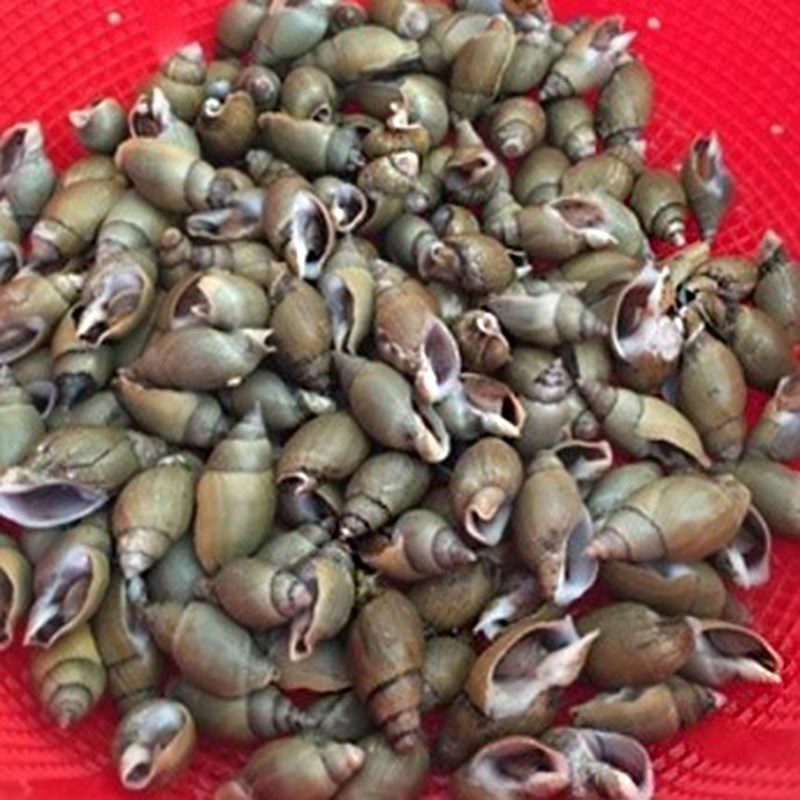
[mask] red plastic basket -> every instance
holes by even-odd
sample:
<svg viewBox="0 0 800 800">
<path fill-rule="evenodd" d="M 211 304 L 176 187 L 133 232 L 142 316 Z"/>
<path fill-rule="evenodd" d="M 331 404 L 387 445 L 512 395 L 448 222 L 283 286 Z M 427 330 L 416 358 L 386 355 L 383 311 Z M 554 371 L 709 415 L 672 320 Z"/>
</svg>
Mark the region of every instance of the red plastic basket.
<svg viewBox="0 0 800 800">
<path fill-rule="evenodd" d="M 657 108 L 649 139 L 651 160 L 668 168 L 678 163 L 694 133 L 715 129 L 720 133 L 738 185 L 738 202 L 719 237 L 719 250 L 745 253 L 755 247 L 765 228 L 775 227 L 800 256 L 800 107 L 795 98 L 800 79 L 800 28 L 797 24 L 798 0 L 654 0 L 552 0 L 556 15 L 623 13 L 639 34 L 635 46 L 657 78 Z M 223 0 L 0 0 L 0 129 L 16 121 L 36 117 L 44 122 L 50 151 L 62 166 L 80 153 L 68 130 L 65 112 L 103 94 L 128 100 L 147 73 L 173 48 L 194 39 L 211 48 L 214 20 Z M 783 688 L 731 687 L 728 704 L 720 713 L 654 750 L 659 800 L 799 800 L 800 792 L 800 544 L 778 540 L 774 554 L 773 578 L 767 586 L 746 595 L 757 625 L 786 657 Z M 0 798 L 122 798 L 108 755 L 115 718 L 109 703 L 72 731 L 56 731 L 37 708 L 26 686 L 28 655 L 16 647 L 0 659 Z M 165 798 L 204 798 L 246 758 L 246 751 L 204 741 L 191 768 L 178 782 L 150 795 Z M 431 777 L 425 799 L 447 797 L 446 778 Z M 753 395 L 752 412 L 760 408 L 765 398 Z"/>
</svg>

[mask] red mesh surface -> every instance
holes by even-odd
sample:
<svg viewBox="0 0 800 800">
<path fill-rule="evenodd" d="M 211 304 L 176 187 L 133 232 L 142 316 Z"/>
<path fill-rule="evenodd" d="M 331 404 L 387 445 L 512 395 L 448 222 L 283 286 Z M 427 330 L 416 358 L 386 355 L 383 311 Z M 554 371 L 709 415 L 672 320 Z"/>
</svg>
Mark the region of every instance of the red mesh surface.
<svg viewBox="0 0 800 800">
<path fill-rule="evenodd" d="M 766 227 L 775 227 L 800 253 L 800 106 L 795 101 L 800 78 L 800 29 L 797 25 L 798 0 L 657 0 L 551 0 L 557 16 L 621 12 L 640 33 L 635 46 L 657 77 L 658 104 L 650 136 L 652 161 L 662 166 L 676 165 L 696 131 L 718 130 L 738 184 L 738 203 L 720 235 L 719 248 L 746 252 L 755 246 Z M 39 116 L 45 125 L 50 149 L 60 166 L 79 154 L 64 117 L 67 111 L 100 95 L 111 94 L 127 100 L 157 60 L 178 45 L 196 39 L 210 46 L 218 0 L 0 0 L 0 129 L 18 120 Z M 774 576 L 769 585 L 746 596 L 758 626 L 787 657 L 783 688 L 731 687 L 729 704 L 716 716 L 654 751 L 660 800 L 799 800 L 800 791 L 800 546 L 779 540 L 774 549 Z M 123 798 L 108 760 L 114 717 L 109 703 L 70 732 L 56 731 L 38 711 L 27 689 L 27 656 L 18 647 L 0 659 L 0 798 Z M 204 742 L 188 775 L 152 796 L 167 798 L 204 798 L 244 760 L 247 752 Z M 446 780 L 434 777 L 429 782 L 425 800 L 446 797 Z M 753 397 L 753 406 L 759 408 L 764 398 Z"/>
</svg>

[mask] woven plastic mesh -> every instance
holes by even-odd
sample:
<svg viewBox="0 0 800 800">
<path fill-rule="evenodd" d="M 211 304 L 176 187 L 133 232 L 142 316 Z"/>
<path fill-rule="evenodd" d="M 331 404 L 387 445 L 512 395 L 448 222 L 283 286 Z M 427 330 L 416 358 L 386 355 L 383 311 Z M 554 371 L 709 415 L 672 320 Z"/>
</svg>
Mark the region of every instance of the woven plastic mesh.
<svg viewBox="0 0 800 800">
<path fill-rule="evenodd" d="M 650 154 L 656 165 L 675 166 L 696 132 L 718 130 L 738 184 L 738 204 L 727 221 L 718 243 L 721 250 L 746 252 L 756 245 L 766 227 L 774 227 L 800 252 L 800 108 L 795 99 L 800 80 L 799 0 L 591 0 L 551 0 L 558 17 L 621 12 L 639 33 L 635 46 L 657 77 L 657 108 L 650 135 Z M 79 155 L 65 119 L 66 111 L 108 93 L 127 100 L 161 57 L 178 45 L 195 39 L 210 46 L 218 0 L 0 0 L 0 129 L 20 119 L 39 117 L 45 125 L 50 149 L 60 166 Z M 800 543 L 776 542 L 773 581 L 746 596 L 758 626 L 787 658 L 783 688 L 732 687 L 729 704 L 717 715 L 654 751 L 660 800 L 799 800 L 800 788 Z M 122 798 L 108 757 L 115 719 L 109 703 L 68 733 L 55 730 L 36 708 L 27 687 L 27 655 L 17 648 L 0 658 L 0 798 Z M 152 795 L 170 799 L 210 797 L 214 787 L 243 761 L 247 752 L 204 741 L 191 770 L 180 780 Z M 432 777 L 426 788 L 426 799 L 447 797 L 445 778 Z M 763 397 L 752 397 L 753 411 L 763 405 Z"/>
</svg>

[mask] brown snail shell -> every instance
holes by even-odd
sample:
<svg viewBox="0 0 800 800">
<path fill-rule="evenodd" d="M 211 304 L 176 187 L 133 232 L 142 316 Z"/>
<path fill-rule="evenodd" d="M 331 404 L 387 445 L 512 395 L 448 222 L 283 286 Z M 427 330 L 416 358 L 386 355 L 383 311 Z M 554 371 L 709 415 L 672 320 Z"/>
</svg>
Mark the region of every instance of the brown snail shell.
<svg viewBox="0 0 800 800">
<path fill-rule="evenodd" d="M 31 272 L 19 275 L 0 286 L 0 332 L 3 336 L 4 343 L 0 349 L 0 364 L 13 363 L 30 354 L 47 341 L 50 334 L 78 296 L 84 280 L 82 276 L 70 274 L 57 274 L 46 276 Z"/>
<path fill-rule="evenodd" d="M 784 660 L 761 635 L 745 627 L 729 622 L 689 617 L 687 621 L 694 637 L 694 651 L 682 670 L 682 675 L 688 679 L 712 686 L 720 686 L 730 680 L 739 679 L 760 683 L 780 684 Z"/>
<path fill-rule="evenodd" d="M 323 71 L 313 66 L 298 66 L 288 72 L 281 85 L 280 103 L 282 110 L 299 119 L 312 119 L 319 122 L 331 122 L 338 103 L 336 87 L 330 77 Z"/>
<path fill-rule="evenodd" d="M 30 665 L 30 679 L 36 698 L 60 728 L 65 729 L 83 719 L 99 701 L 106 687 L 106 672 L 89 625 L 83 625 L 74 629 L 46 650 L 37 651 Z"/>
<path fill-rule="evenodd" d="M 428 31 L 431 21 L 427 13 L 425 5 L 415 0 L 379 0 L 369 6 L 369 17 L 372 22 L 392 30 L 402 37 L 415 40 L 422 38 Z"/>
<path fill-rule="evenodd" d="M 582 498 L 586 498 L 596 482 L 612 468 L 614 457 L 613 451 L 610 444 L 604 440 L 594 442 L 577 439 L 568 439 L 556 445 L 552 450 L 576 482 Z"/>
<path fill-rule="evenodd" d="M 75 521 L 97 510 L 137 472 L 154 464 L 166 451 L 165 443 L 137 432 L 106 426 L 72 426 L 58 429 L 45 435 L 19 466 L 8 469 L 0 475 L 0 512 L 6 518 L 26 527 L 50 527 Z"/>
<path fill-rule="evenodd" d="M 262 288 L 249 279 L 226 271 L 209 270 L 199 273 L 190 274 L 172 288 L 163 302 L 165 306 L 163 313 L 167 316 L 170 329 L 195 326 L 205 324 L 225 330 L 234 330 L 238 328 L 264 328 L 269 320 L 269 302 Z"/>
<path fill-rule="evenodd" d="M 686 561 L 703 558 L 730 544 L 741 526 L 750 504 L 750 493 L 745 485 L 729 475 L 721 475 L 711 478 L 698 474 L 687 473 L 660 478 L 639 488 L 605 518 L 603 525 L 585 551 L 590 555 L 605 560 L 653 561 L 663 558 Z"/>
<path fill-rule="evenodd" d="M 684 327 L 680 319 L 671 314 L 673 298 L 667 272 L 658 270 L 653 263 L 648 263 L 640 273 L 621 290 L 616 301 L 611 326 L 610 343 L 614 355 L 623 362 L 620 370 L 623 381 L 628 387 L 639 391 L 650 392 L 658 388 L 671 372 L 682 352 Z"/>
<path fill-rule="evenodd" d="M 356 593 L 353 564 L 348 552 L 339 546 L 332 544 L 323 547 L 318 554 L 314 555 L 297 570 L 298 577 L 311 597 L 310 605 L 292 618 L 290 629 L 289 652 L 291 661 L 298 661 L 310 656 L 318 643 L 335 637 L 347 624 L 355 602 Z"/>
<path fill-rule="evenodd" d="M 295 800 L 299 797 L 315 798 L 319 800 L 329 800 L 335 796 L 343 785 L 364 766 L 366 755 L 362 748 L 350 743 L 337 743 L 309 737 L 294 736 L 267 743 L 254 753 L 236 777 L 221 785 L 214 794 L 214 800 Z"/>
<path fill-rule="evenodd" d="M 240 160 L 254 144 L 258 134 L 257 109 L 250 92 L 239 90 L 230 93 L 222 100 L 212 97 L 206 99 L 199 112 L 195 127 L 202 146 L 203 152 L 210 162 L 228 164 Z"/>
<path fill-rule="evenodd" d="M 570 167 L 562 177 L 561 188 L 564 195 L 583 194 L 603 191 L 620 201 L 624 202 L 631 192 L 635 181 L 638 157 L 630 151 L 622 148 L 616 148 L 580 161 Z"/>
<path fill-rule="evenodd" d="M 419 45 L 415 41 L 402 38 L 392 31 L 382 26 L 366 25 L 356 28 L 346 29 L 316 46 L 303 62 L 313 64 L 324 70 L 338 84 L 345 84 L 369 77 L 402 72 L 411 65 L 417 63 L 419 56 Z"/>
<path fill-rule="evenodd" d="M 800 373 L 786 376 L 779 381 L 774 393 L 747 439 L 747 457 L 765 456 L 775 461 L 788 461 L 800 457 Z"/>
<path fill-rule="evenodd" d="M 691 626 L 681 617 L 667 618 L 639 603 L 623 602 L 599 608 L 581 615 L 576 622 L 577 630 L 584 635 L 593 632 L 599 632 L 592 646 L 585 664 L 586 675 L 594 685 L 602 688 L 646 685 L 666 680 L 685 666 L 691 657 L 694 649 L 694 640 Z"/>
<path fill-rule="evenodd" d="M 640 458 L 653 457 L 671 463 L 688 460 L 708 468 L 710 462 L 697 432 L 686 417 L 664 401 L 649 395 L 643 395 L 621 387 L 611 387 L 587 380 L 580 380 L 577 385 L 590 408 L 601 422 L 604 432 L 612 443 Z"/>
<path fill-rule="evenodd" d="M 196 485 L 196 509 L 193 532 L 196 552 L 205 569 L 211 571 L 230 561 L 254 552 L 270 534 L 277 500 L 272 468 L 273 452 L 260 414 L 255 410 L 240 421 L 214 449 L 209 457 Z"/>
<path fill-rule="evenodd" d="M 363 541 L 358 551 L 360 557 L 365 563 L 393 580 L 412 582 L 443 574 L 452 569 L 473 562 L 476 556 L 461 540 L 445 519 L 426 509 L 414 509 L 403 514 L 396 520 L 388 534 L 378 534 Z"/>
<path fill-rule="evenodd" d="M 324 482 L 331 480 L 341 480 L 350 476 L 369 455 L 369 441 L 350 412 L 338 411 L 321 415 L 306 422 L 290 437 L 282 450 L 276 466 L 276 476 L 282 507 L 286 500 L 294 497 L 296 502 L 306 505 L 324 502 L 326 496 L 319 494 Z"/>
<path fill-rule="evenodd" d="M 627 145 L 643 152 L 645 146 L 643 131 L 649 120 L 653 105 L 653 81 L 651 73 L 640 59 L 632 58 L 616 69 L 601 91 L 596 112 L 598 132 L 606 146 Z"/>
<path fill-rule="evenodd" d="M 494 147 L 506 158 L 521 158 L 543 142 L 545 134 L 546 122 L 545 113 L 539 104 L 526 97 L 512 97 L 502 101 L 489 111 L 489 135 Z"/>
<path fill-rule="evenodd" d="M 357 537 L 376 532 L 400 513 L 416 506 L 422 498 L 430 485 L 430 470 L 426 464 L 408 454 L 390 451 L 372 457 L 363 462 L 350 479 L 345 490 L 345 499 L 339 522 L 339 532 L 344 538 Z"/>
<path fill-rule="evenodd" d="M 510 344 L 502 331 L 497 317 L 489 311 L 475 309 L 462 313 L 454 323 L 453 328 L 465 366 L 470 371 L 484 373 L 492 373 L 504 366 L 511 358 Z"/>
<path fill-rule="evenodd" d="M 670 173 L 663 171 L 646 171 L 638 178 L 631 197 L 631 206 L 639 217 L 646 232 L 650 235 L 667 241 L 680 248 L 686 244 L 685 225 L 688 208 L 688 200 L 679 180 Z"/>
<path fill-rule="evenodd" d="M 527 284 L 525 293 L 507 293 L 490 298 L 487 305 L 498 317 L 504 328 L 521 341 L 538 346 L 551 347 L 564 343 L 605 336 L 608 328 L 584 304 L 577 296 L 562 284 L 550 284 L 540 281 Z"/>
<path fill-rule="evenodd" d="M 489 546 L 498 544 L 504 533 L 511 516 L 512 505 L 522 485 L 523 475 L 522 463 L 515 450 L 499 438 L 485 437 L 463 452 L 455 464 L 449 486 L 454 511 L 463 530 L 477 543 Z"/>
<path fill-rule="evenodd" d="M 563 176 L 570 166 L 569 158 L 558 148 L 547 146 L 543 146 L 535 149 L 526 157 L 515 174 L 513 180 L 513 194 L 521 204 L 533 204 L 540 205 L 556 199 L 560 193 L 560 184 Z"/>
<path fill-rule="evenodd" d="M 800 284 L 795 263 L 788 255 L 782 240 L 774 231 L 768 231 L 765 235 L 760 248 L 759 268 L 761 273 L 754 294 L 754 300 L 757 306 L 771 315 L 781 323 L 793 342 L 800 340 L 800 314 L 798 314 L 798 297 L 800 297 Z"/>
<path fill-rule="evenodd" d="M 740 622 L 746 621 L 749 615 L 746 608 L 731 594 L 715 569 L 705 562 L 681 562 L 661 561 L 639 564 L 622 561 L 609 561 L 603 565 L 601 574 L 605 584 L 618 599 L 642 602 L 657 612 L 667 615 L 687 615 L 724 619 Z"/>
<path fill-rule="evenodd" d="M 701 328 L 685 343 L 678 379 L 678 391 L 677 404 L 695 426 L 702 437 L 707 451 L 711 456 L 723 460 L 736 460 L 741 454 L 746 433 L 744 414 L 747 397 L 747 388 L 743 371 L 735 355 L 728 347 Z"/>
<path fill-rule="evenodd" d="M 159 649 L 168 653 L 186 678 L 203 690 L 228 698 L 235 697 L 263 688 L 275 680 L 277 671 L 273 663 L 258 651 L 254 642 L 248 633 L 213 605 L 196 601 L 185 606 L 173 601 L 148 604 L 144 612 L 149 629 Z"/>
<path fill-rule="evenodd" d="M 436 410 L 455 440 L 474 440 L 484 434 L 489 434 L 511 438 L 518 438 L 524 428 L 527 414 L 521 399 L 503 382 L 482 374 L 481 373 L 461 373 L 459 384 L 445 400 L 436 406 Z"/>
<path fill-rule="evenodd" d="M 97 514 L 65 532 L 53 546 L 36 563 L 34 573 L 34 600 L 29 612 L 24 642 L 37 647 L 50 648 L 63 637 L 92 619 L 103 601 L 110 579 L 110 538 L 106 516 Z"/>
<path fill-rule="evenodd" d="M 501 634 L 476 660 L 465 682 L 464 693 L 477 709 L 490 718 L 502 718 L 521 713 L 536 704 L 540 696 L 573 683 L 580 674 L 598 632 L 593 632 L 580 638 L 571 617 L 549 622 L 542 622 L 536 614 L 514 624 Z"/>
<path fill-rule="evenodd" d="M 439 633 L 445 633 L 462 629 L 472 624 L 496 590 L 499 584 L 499 576 L 497 568 L 488 559 L 480 558 L 476 562 L 440 576 L 414 584 L 406 594 L 416 608 L 425 625 Z"/>
<path fill-rule="evenodd" d="M 124 191 L 124 180 L 117 176 L 106 178 L 86 179 L 59 186 L 42 211 L 30 234 L 31 247 L 29 263 L 39 268 L 61 264 L 73 257 L 81 255 L 93 241 L 102 222 Z"/>
<path fill-rule="evenodd" d="M 601 694 L 571 709 L 572 721 L 577 727 L 607 730 L 633 737 L 644 744 L 669 738 L 723 706 L 725 702 L 724 696 L 705 687 L 687 681 L 675 675 L 665 682 L 642 688 L 624 688 L 618 691 Z"/>
<path fill-rule="evenodd" d="M 542 742 L 566 755 L 569 765 L 570 779 L 569 794 L 580 800 L 596 797 L 624 797 L 633 800 L 652 800 L 655 792 L 653 768 L 647 751 L 637 740 L 621 734 L 589 729 L 569 728 L 554 728 L 541 737 Z"/>
<path fill-rule="evenodd" d="M 510 62 L 514 45 L 514 32 L 511 23 L 504 17 L 498 16 L 492 18 L 482 31 L 472 36 L 458 51 L 452 65 L 448 99 L 450 108 L 465 119 L 472 119 L 490 106 L 499 92 L 504 73 Z"/>
<path fill-rule="evenodd" d="M 450 449 L 450 437 L 440 417 L 431 406 L 420 402 L 413 396 L 411 387 L 401 375 L 386 364 L 338 353 L 334 356 L 341 384 L 345 390 L 353 414 L 361 426 L 374 441 L 387 447 L 414 452 L 426 463 L 438 463 L 448 456 Z"/>
<path fill-rule="evenodd" d="M 416 391 L 423 402 L 435 402 L 446 396 L 456 383 L 460 369 L 460 356 L 457 344 L 451 332 L 437 314 L 438 308 L 435 300 L 423 285 L 399 269 L 384 262 L 373 262 L 372 269 L 376 282 L 376 292 L 373 323 L 373 333 L 380 356 L 397 369 L 413 378 Z"/>
<path fill-rule="evenodd" d="M 270 321 L 273 332 L 276 351 L 276 361 L 280 366 L 283 373 L 303 387 L 314 390 L 326 390 L 330 382 L 331 349 L 333 342 L 333 334 L 330 317 L 323 296 L 307 281 L 287 275 L 276 280 L 269 290 L 274 309 Z"/>
<path fill-rule="evenodd" d="M 597 150 L 597 135 L 595 130 L 593 114 L 590 106 L 580 97 L 570 97 L 554 101 L 546 106 L 548 136 L 549 144 L 563 151 L 573 162 L 594 156 Z"/>
<path fill-rule="evenodd" d="M 231 0 L 221 10 L 216 23 L 215 33 L 218 56 L 242 56 L 248 51 L 252 44 L 261 21 L 267 12 L 267 5 L 266 0 Z"/>
<path fill-rule="evenodd" d="M 115 503 L 111 518 L 112 531 L 115 539 L 117 556 L 121 569 L 128 578 L 147 570 L 165 554 L 169 547 L 189 530 L 195 506 L 195 487 L 200 464 L 189 453 L 165 457 L 153 467 L 138 474 L 128 482 Z"/>
<path fill-rule="evenodd" d="M 230 333 L 203 326 L 169 331 L 152 341 L 142 355 L 130 365 L 126 375 L 136 381 L 151 384 L 157 387 L 194 391 L 214 391 L 237 385 L 258 366 L 264 357 L 274 349 L 268 343 L 272 333 L 269 329 L 242 328 Z"/>
<path fill-rule="evenodd" d="M 145 598 L 145 588 L 138 577 L 128 581 L 120 573 L 114 573 L 104 600 L 92 622 L 92 627 L 98 649 L 107 671 L 109 691 L 121 713 L 125 713 L 143 701 L 156 696 L 163 671 L 163 661 L 145 625 L 142 610 L 142 604 Z"/>
<path fill-rule="evenodd" d="M 663 471 L 659 464 L 653 461 L 642 461 L 634 463 L 616 466 L 598 481 L 586 499 L 586 505 L 592 516 L 593 520 L 600 522 L 612 512 L 619 508 L 626 499 L 638 489 L 662 476 Z"/>
<path fill-rule="evenodd" d="M 530 737 L 518 736 L 507 736 L 483 747 L 473 755 L 469 762 L 458 769 L 451 780 L 450 787 L 454 800 L 479 800 L 490 797 L 500 800 L 515 800 L 526 797 L 537 798 L 551 798 L 560 796 L 570 783 L 568 760 L 563 755 Z"/>
<path fill-rule="evenodd" d="M 365 338 L 370 333 L 374 306 L 374 280 L 368 269 L 355 265 L 345 265 L 327 270 L 321 278 L 318 285 L 323 296 L 331 319 L 334 348 L 352 355 L 356 354 Z"/>
<path fill-rule="evenodd" d="M 12 643 L 15 629 L 28 610 L 32 597 L 33 572 L 25 551 L 19 547 L 11 537 L 0 533 L 0 651 L 7 649 Z"/>
<path fill-rule="evenodd" d="M 168 687 L 169 698 L 183 704 L 191 714 L 199 730 L 225 740 L 239 742 L 252 742 L 287 734 L 297 733 L 304 727 L 307 721 L 304 714 L 274 686 L 269 686 L 246 695 L 234 698 L 221 698 L 198 688 L 184 678 L 180 678 Z"/>
<path fill-rule="evenodd" d="M 242 558 L 228 562 L 197 589 L 198 595 L 218 604 L 229 617 L 247 628 L 261 630 L 280 625 L 291 620 L 311 605 L 313 598 L 307 587 L 291 573 L 258 558 Z"/>
<path fill-rule="evenodd" d="M 587 591 L 596 580 L 598 567 L 595 557 L 586 553 L 586 547 L 591 540 L 593 528 L 589 512 L 583 504 L 576 481 L 567 471 L 558 457 L 551 452 L 545 451 L 536 457 L 529 467 L 527 477 L 515 503 L 513 527 L 515 545 L 523 561 L 537 577 L 542 595 L 562 605 L 567 605 Z"/>
<path fill-rule="evenodd" d="M 187 766 L 194 752 L 196 741 L 196 728 L 193 718 L 185 706 L 172 700 L 160 698 L 146 701 L 128 711 L 119 723 L 112 745 L 112 754 L 118 768 L 121 783 L 127 790 L 137 790 L 164 785 L 170 781 Z"/>
<path fill-rule="evenodd" d="M 422 681 L 421 672 L 424 655 L 424 645 L 422 621 L 415 607 L 405 596 L 394 590 L 385 590 L 361 608 L 352 625 L 348 639 L 348 658 L 353 670 L 355 689 L 359 696 L 369 707 L 373 717 L 384 731 L 393 748 L 399 752 L 407 752 L 415 747 L 419 739 L 420 714 L 419 710 L 422 694 Z"/>
<path fill-rule="evenodd" d="M 229 423 L 220 404 L 212 394 L 148 387 L 121 372 L 113 383 L 118 398 L 125 409 L 143 430 L 174 444 L 203 448 L 212 446 L 228 431 Z"/>
<path fill-rule="evenodd" d="M 624 32 L 624 19 L 617 15 L 596 20 L 582 29 L 567 42 L 563 54 L 555 61 L 541 89 L 540 96 L 544 100 L 584 93 L 606 82 L 611 76 L 619 62 L 626 56 L 628 48 L 635 37 L 635 32 Z"/>
<path fill-rule="evenodd" d="M 713 240 L 721 222 L 733 198 L 734 188 L 733 181 L 724 163 L 722 147 L 718 135 L 712 132 L 709 136 L 700 136 L 693 141 L 681 172 L 681 180 L 689 202 L 697 218 L 704 239 Z"/>
</svg>

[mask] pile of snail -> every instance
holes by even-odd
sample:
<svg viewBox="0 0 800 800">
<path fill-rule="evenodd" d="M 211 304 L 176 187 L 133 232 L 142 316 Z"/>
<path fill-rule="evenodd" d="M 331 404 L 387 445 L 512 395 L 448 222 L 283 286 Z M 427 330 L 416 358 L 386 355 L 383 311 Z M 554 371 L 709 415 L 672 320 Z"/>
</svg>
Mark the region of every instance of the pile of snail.
<svg viewBox="0 0 800 800">
<path fill-rule="evenodd" d="M 544 1 L 460 0 L 454 8 L 408 0 L 374 0 L 369 7 L 323 0 L 232 0 L 219 17 L 216 58 L 207 62 L 199 45 L 184 46 L 147 80 L 129 112 L 109 98 L 68 115 L 86 154 L 56 177 L 38 123 L 16 124 L 0 138 L 0 515 L 12 524 L 0 541 L 0 648 L 7 647 L 24 619 L 33 694 L 60 727 L 84 720 L 107 689 L 121 716 L 112 747 L 121 783 L 133 791 L 166 783 L 189 764 L 199 732 L 252 746 L 251 760 L 216 791 L 216 800 L 407 800 L 419 796 L 428 771 L 448 772 L 454 800 L 542 798 L 651 798 L 655 780 L 645 744 L 672 736 L 725 702 L 717 688 L 733 680 L 779 683 L 782 658 L 758 632 L 731 585 L 747 589 L 769 580 L 771 534 L 800 538 L 800 475 L 784 463 L 800 456 L 800 377 L 793 349 L 800 338 L 800 272 L 773 231 L 753 256 L 715 254 L 710 247 L 734 192 L 717 136 L 697 137 L 679 175 L 646 166 L 644 132 L 652 107 L 652 80 L 619 16 L 557 24 Z M 748 385 L 773 395 L 754 428 L 744 424 Z M 580 681 L 600 692 L 567 709 L 567 689 Z M 603 584 L 615 602 L 575 604 L 596 584 Z M 423 731 L 422 716 L 442 710 Z"/>
</svg>

